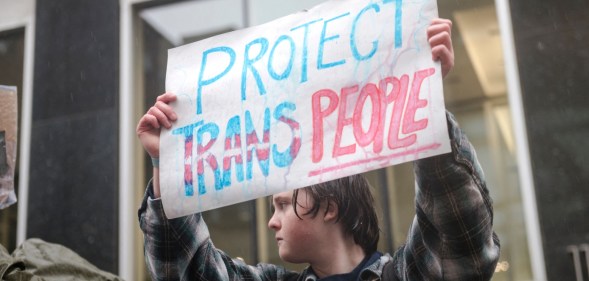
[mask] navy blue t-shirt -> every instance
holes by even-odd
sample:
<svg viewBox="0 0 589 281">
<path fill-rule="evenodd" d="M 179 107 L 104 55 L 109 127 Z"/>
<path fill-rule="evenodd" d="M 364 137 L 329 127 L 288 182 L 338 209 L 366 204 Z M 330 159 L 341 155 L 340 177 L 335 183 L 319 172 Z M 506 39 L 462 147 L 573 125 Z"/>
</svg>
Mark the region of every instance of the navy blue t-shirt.
<svg viewBox="0 0 589 281">
<path fill-rule="evenodd" d="M 351 272 L 343 274 L 338 274 L 319 279 L 316 281 L 354 281 L 359 280 L 360 272 L 365 268 L 369 266 L 382 256 L 382 253 L 376 252 L 369 256 L 366 256 L 360 264 Z"/>
</svg>

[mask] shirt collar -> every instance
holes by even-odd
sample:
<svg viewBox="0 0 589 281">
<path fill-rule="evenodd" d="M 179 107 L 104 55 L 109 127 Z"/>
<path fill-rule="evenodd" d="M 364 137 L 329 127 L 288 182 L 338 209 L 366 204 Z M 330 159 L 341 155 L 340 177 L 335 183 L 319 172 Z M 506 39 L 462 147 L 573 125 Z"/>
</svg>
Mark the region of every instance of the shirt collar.
<svg viewBox="0 0 589 281">
<path fill-rule="evenodd" d="M 392 259 L 389 254 L 384 255 L 379 252 L 374 252 L 372 255 L 365 257 L 363 261 L 350 273 L 334 275 L 330 276 L 320 279 L 316 276 L 311 267 L 308 267 L 302 272 L 304 277 L 304 281 L 331 281 L 350 280 L 350 278 L 357 280 L 370 280 L 375 279 L 372 277 L 381 277 L 383 266 Z"/>
</svg>

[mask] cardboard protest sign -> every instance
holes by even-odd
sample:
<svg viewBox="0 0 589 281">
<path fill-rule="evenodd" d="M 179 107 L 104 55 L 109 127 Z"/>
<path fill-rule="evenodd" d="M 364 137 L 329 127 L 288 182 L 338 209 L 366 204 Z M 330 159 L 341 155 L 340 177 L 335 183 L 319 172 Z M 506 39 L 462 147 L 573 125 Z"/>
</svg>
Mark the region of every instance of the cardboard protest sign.
<svg viewBox="0 0 589 281">
<path fill-rule="evenodd" d="M 0 86 L 0 209 L 3 209 L 15 203 L 16 197 L 14 190 L 14 177 L 17 152 L 17 116 L 18 112 L 16 87 Z"/>
<path fill-rule="evenodd" d="M 415 1 L 389 0 L 376 1 L 360 0 L 336 0 L 262 25 L 221 35 L 169 50 L 166 90 L 177 94 L 178 100 L 172 104 L 179 118 L 171 130 L 162 130 L 160 146 L 160 172 L 161 194 L 167 216 L 171 218 L 215 208 L 280 192 L 450 151 L 447 133 L 440 67 L 431 57 L 431 50 L 426 37 L 426 28 L 438 12 L 435 0 Z"/>
</svg>

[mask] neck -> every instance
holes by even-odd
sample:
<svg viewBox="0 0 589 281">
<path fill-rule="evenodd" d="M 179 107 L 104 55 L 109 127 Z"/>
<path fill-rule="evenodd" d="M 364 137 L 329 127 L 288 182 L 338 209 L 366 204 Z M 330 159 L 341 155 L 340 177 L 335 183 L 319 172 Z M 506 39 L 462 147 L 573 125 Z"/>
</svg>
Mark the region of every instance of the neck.
<svg viewBox="0 0 589 281">
<path fill-rule="evenodd" d="M 323 250 L 316 261 L 312 262 L 310 266 L 320 279 L 332 275 L 349 273 L 354 270 L 362 261 L 366 256 L 362 247 L 354 242 L 352 237 L 347 237 L 343 239 L 333 239 L 328 247 L 322 247 Z"/>
</svg>

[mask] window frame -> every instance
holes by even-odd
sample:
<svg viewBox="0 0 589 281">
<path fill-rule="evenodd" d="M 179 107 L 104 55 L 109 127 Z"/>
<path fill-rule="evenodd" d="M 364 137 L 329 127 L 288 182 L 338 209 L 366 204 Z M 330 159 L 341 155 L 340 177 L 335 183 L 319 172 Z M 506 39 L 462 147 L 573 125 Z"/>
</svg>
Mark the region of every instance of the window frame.
<svg viewBox="0 0 589 281">
<path fill-rule="evenodd" d="M 19 110 L 20 125 L 18 138 L 19 176 L 17 200 L 19 201 L 17 212 L 17 229 L 16 242 L 19 246 L 26 238 L 26 234 L 28 201 L 28 193 L 30 157 L 32 114 L 33 80 L 35 33 L 35 1 L 31 0 L 16 1 L 4 0 L 0 0 L 0 5 L 4 8 L 0 13 L 0 32 L 8 31 L 16 29 L 24 28 L 24 39 L 23 80 L 22 89 L 18 89 L 18 94 L 21 95 L 21 107 Z"/>
</svg>

